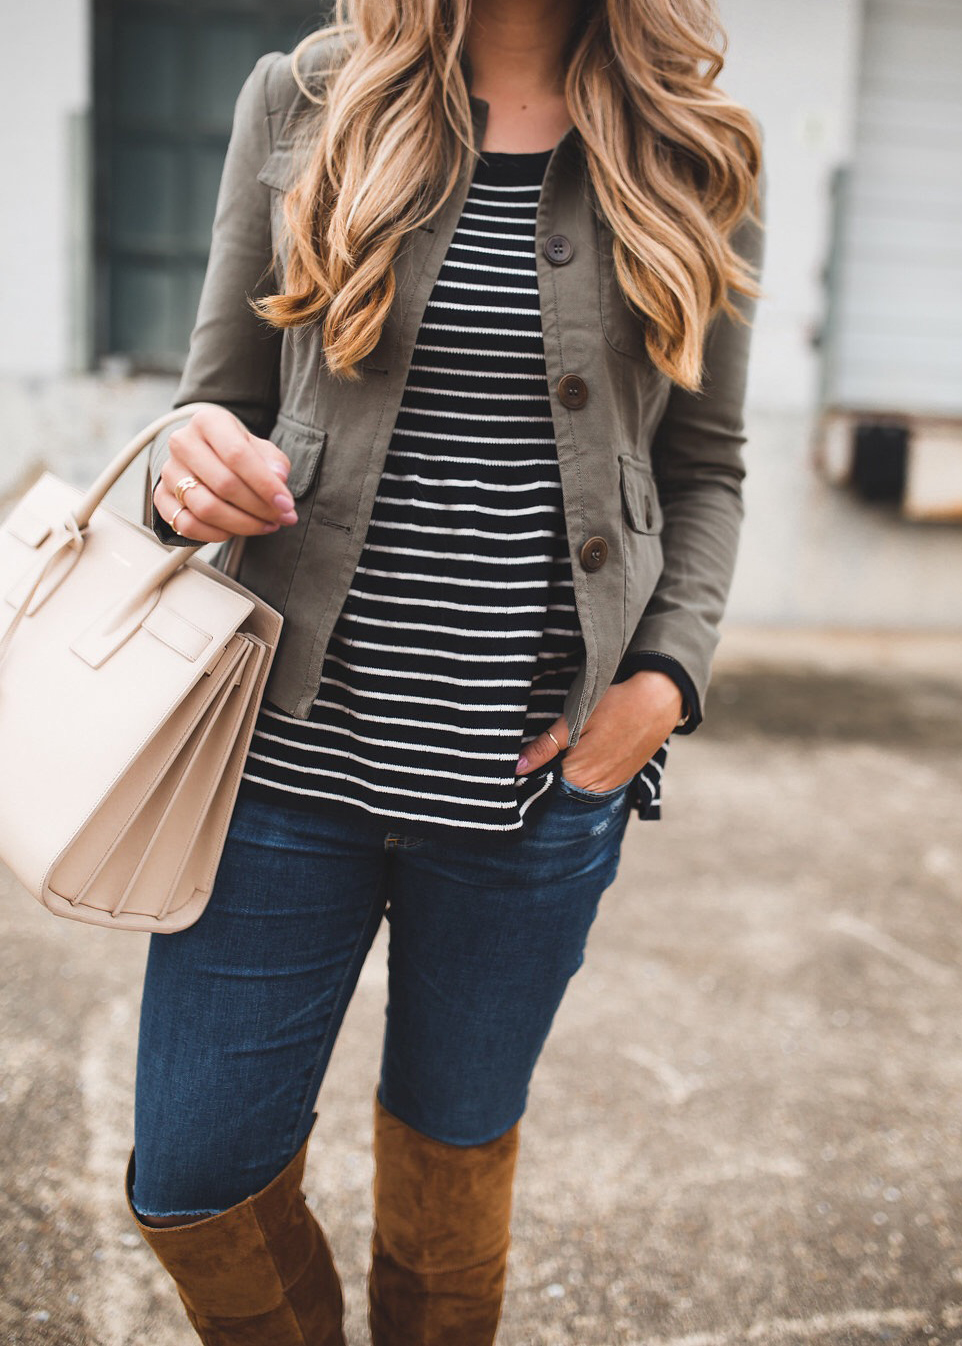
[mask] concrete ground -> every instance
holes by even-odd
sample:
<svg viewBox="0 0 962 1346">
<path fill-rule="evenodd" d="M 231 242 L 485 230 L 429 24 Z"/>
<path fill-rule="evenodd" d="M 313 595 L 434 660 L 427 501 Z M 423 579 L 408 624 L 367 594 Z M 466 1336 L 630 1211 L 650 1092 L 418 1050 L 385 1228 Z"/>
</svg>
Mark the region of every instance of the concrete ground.
<svg viewBox="0 0 962 1346">
<path fill-rule="evenodd" d="M 584 966 L 572 984 L 538 1069 L 524 1132 L 502 1346 L 775 1346 L 962 1345 L 962 639 L 728 631 L 721 643 L 704 727 L 673 744 L 661 823 L 631 822 L 618 879 L 604 897 Z M 120 1185 L 130 1139 L 137 996 L 146 940 L 63 922 L 42 911 L 7 877 L 0 903 L 0 1338 L 6 1346 L 186 1346 L 192 1339 L 169 1285 L 128 1222 Z M 364 1344 L 364 1278 L 370 1229 L 370 1111 L 384 995 L 384 944 L 379 940 L 351 1006 L 321 1098 L 306 1187 L 330 1234 L 346 1285 L 350 1346 Z"/>
</svg>

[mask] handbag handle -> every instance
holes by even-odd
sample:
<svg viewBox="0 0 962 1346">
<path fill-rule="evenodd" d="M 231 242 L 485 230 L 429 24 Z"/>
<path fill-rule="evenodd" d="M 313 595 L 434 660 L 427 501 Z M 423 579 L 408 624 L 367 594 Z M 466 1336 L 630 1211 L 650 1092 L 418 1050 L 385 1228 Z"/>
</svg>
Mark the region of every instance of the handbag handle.
<svg viewBox="0 0 962 1346">
<path fill-rule="evenodd" d="M 104 468 L 92 484 L 72 513 L 79 529 L 86 527 L 93 513 L 124 472 L 161 430 L 178 420 L 188 418 L 196 412 L 218 404 L 199 401 L 186 404 L 155 419 L 129 441 Z M 177 547 L 176 551 L 183 554 L 182 562 L 206 543 L 201 542 L 185 547 Z"/>
<path fill-rule="evenodd" d="M 197 411 L 215 405 L 207 402 L 192 402 L 162 415 L 151 422 L 130 440 L 103 469 L 76 506 L 65 518 L 62 531 L 49 539 L 50 545 L 40 550 L 36 567 L 21 578 L 14 593 L 7 597 L 17 608 L 12 619 L 0 637 L 0 661 L 11 643 L 14 633 L 22 620 L 53 592 L 77 558 L 84 545 L 83 533 L 95 511 L 123 473 L 162 429 L 178 420 L 188 418 Z M 116 609 L 107 615 L 101 637 L 115 637 L 132 618 L 141 617 L 166 581 L 206 544 L 200 542 L 186 546 L 167 546 L 166 553 Z M 58 561 L 65 561 L 55 579 L 31 610 L 30 604 L 45 578 L 55 572 Z M 236 564 L 238 551 L 232 538 L 228 560 Z"/>
</svg>

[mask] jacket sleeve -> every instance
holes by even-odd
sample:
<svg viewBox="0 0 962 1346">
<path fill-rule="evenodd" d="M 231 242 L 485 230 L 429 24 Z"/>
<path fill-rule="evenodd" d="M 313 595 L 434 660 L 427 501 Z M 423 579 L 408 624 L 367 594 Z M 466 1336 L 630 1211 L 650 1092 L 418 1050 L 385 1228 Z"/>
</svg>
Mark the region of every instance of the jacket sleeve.
<svg viewBox="0 0 962 1346">
<path fill-rule="evenodd" d="M 246 297 L 270 293 L 275 284 L 272 265 L 271 190 L 256 177 L 273 147 L 266 83 L 273 64 L 284 55 L 273 51 L 261 57 L 245 81 L 236 100 L 232 129 L 219 187 L 208 263 L 186 362 L 172 405 L 173 409 L 198 399 L 225 405 L 255 435 L 266 438 L 275 423 L 279 400 L 279 380 L 282 334 L 250 310 Z M 149 448 L 143 521 L 164 544 L 198 545 L 178 536 L 158 514 L 151 496 L 166 456 L 172 425 L 159 433 Z"/>
<path fill-rule="evenodd" d="M 703 388 L 697 393 L 674 387 L 652 443 L 652 464 L 663 512 L 663 571 L 623 656 L 618 672 L 623 676 L 644 667 L 663 667 L 685 690 L 690 719 L 678 733 L 691 733 L 700 722 L 721 620 L 731 587 L 743 514 L 742 483 L 745 473 L 742 451 L 745 440 L 743 412 L 754 301 L 737 294 L 732 299 L 746 321 L 740 322 L 720 313 L 712 321 L 705 342 Z M 732 241 L 737 251 L 760 270 L 763 251 L 762 219 L 748 218 L 736 228 Z"/>
</svg>

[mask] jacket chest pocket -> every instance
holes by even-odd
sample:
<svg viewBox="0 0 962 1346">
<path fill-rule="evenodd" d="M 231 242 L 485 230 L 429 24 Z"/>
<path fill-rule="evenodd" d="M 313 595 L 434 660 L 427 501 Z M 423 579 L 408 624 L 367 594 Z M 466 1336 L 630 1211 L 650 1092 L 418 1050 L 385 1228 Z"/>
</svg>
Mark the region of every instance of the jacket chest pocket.
<svg viewBox="0 0 962 1346">
<path fill-rule="evenodd" d="M 291 147 L 280 145 L 266 159 L 257 175 L 257 180 L 271 189 L 271 238 L 275 253 L 275 274 L 279 289 L 283 286 L 287 260 L 287 251 L 283 244 L 283 230 L 284 198 L 294 185 L 298 175 L 298 166 Z"/>
<path fill-rule="evenodd" d="M 608 345 L 617 351 L 647 365 L 655 372 L 645 345 L 645 319 L 630 308 L 623 295 L 616 276 L 613 253 L 613 234 L 606 222 L 596 218 L 598 241 L 601 326 Z"/>
</svg>

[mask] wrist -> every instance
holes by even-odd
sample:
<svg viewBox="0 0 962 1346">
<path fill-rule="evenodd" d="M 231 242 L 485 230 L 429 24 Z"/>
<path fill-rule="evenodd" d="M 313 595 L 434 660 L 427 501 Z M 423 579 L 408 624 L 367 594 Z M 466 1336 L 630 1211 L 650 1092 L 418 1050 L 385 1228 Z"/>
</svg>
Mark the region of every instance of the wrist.
<svg viewBox="0 0 962 1346">
<path fill-rule="evenodd" d="M 647 703 L 650 699 L 651 687 L 660 687 L 666 703 L 672 707 L 675 721 L 675 729 L 686 724 L 690 718 L 690 709 L 677 683 L 669 674 L 657 669 L 640 669 L 626 680 L 644 696 Z"/>
</svg>

